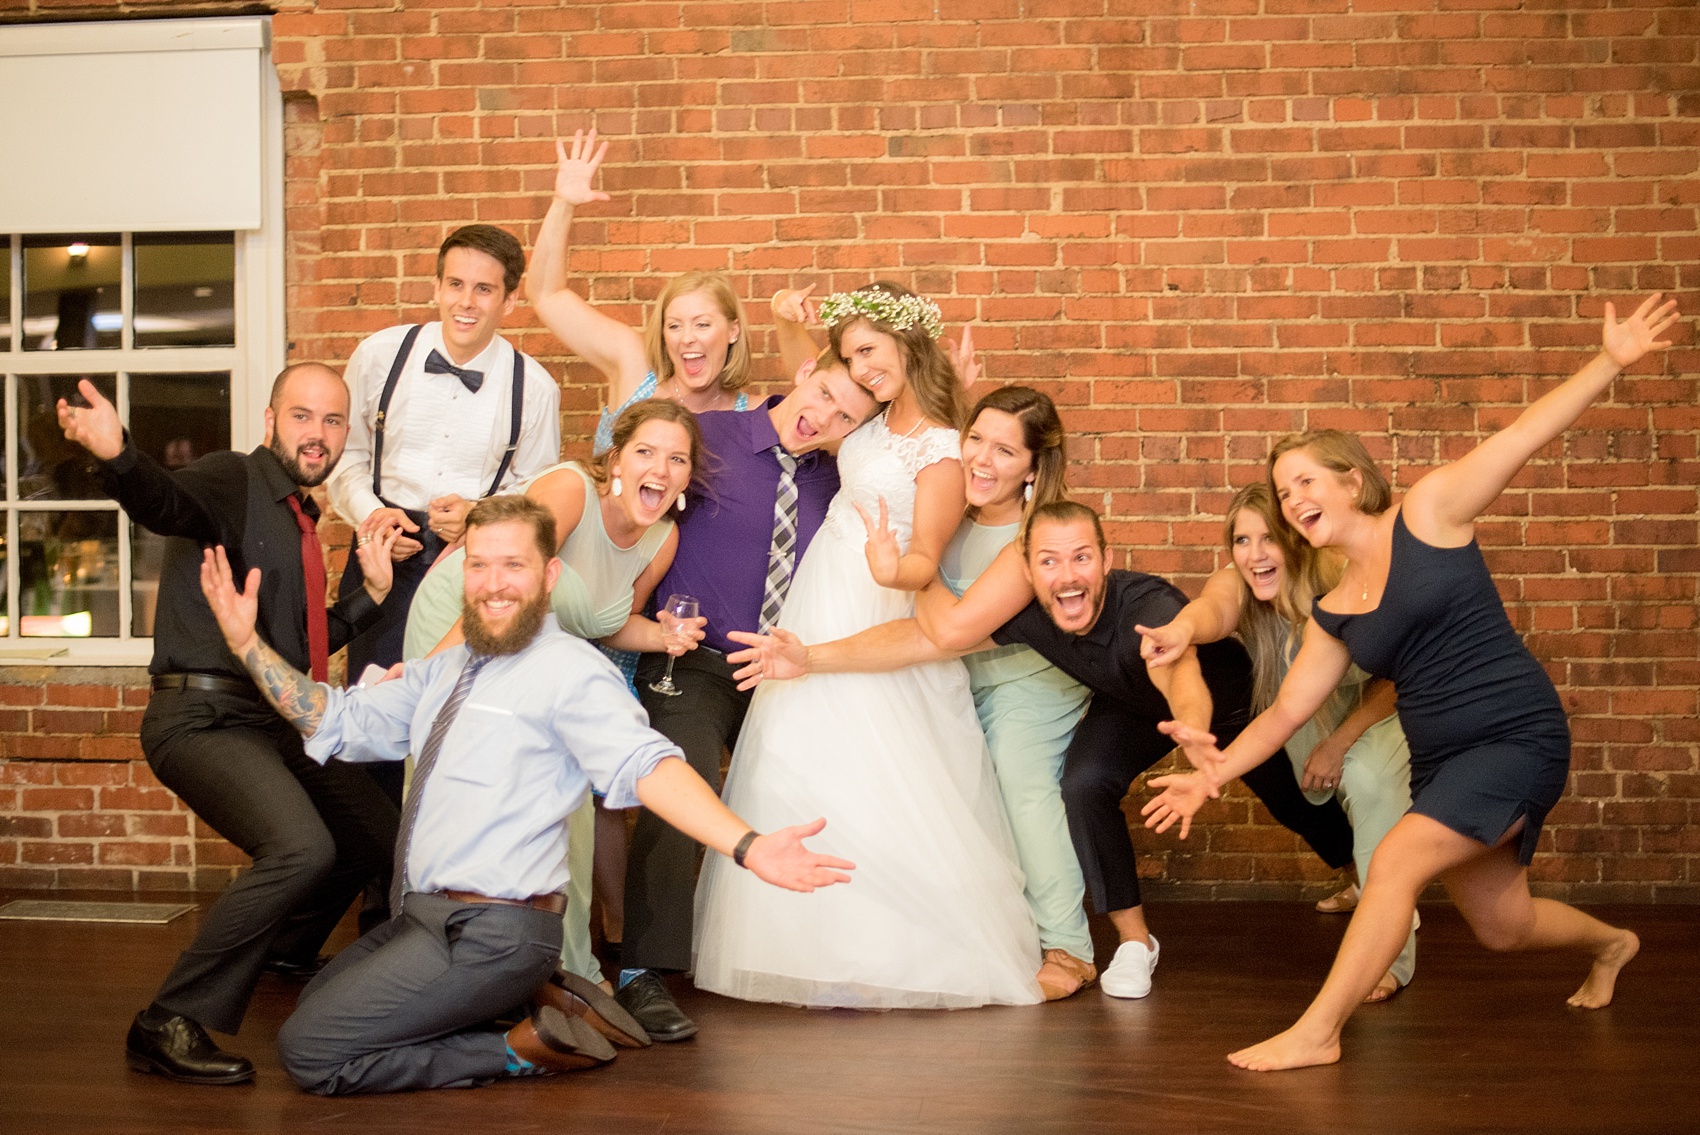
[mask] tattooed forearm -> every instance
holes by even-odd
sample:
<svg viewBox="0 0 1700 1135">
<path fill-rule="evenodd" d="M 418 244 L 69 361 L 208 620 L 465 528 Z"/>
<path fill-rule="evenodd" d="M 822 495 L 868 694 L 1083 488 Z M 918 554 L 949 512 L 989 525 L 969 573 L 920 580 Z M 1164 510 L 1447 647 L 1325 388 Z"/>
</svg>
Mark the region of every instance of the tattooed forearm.
<svg viewBox="0 0 1700 1135">
<path fill-rule="evenodd" d="M 321 724 L 327 703 L 325 688 L 293 668 L 256 635 L 242 656 L 242 661 L 264 696 L 286 720 L 305 736 L 311 737 Z"/>
</svg>

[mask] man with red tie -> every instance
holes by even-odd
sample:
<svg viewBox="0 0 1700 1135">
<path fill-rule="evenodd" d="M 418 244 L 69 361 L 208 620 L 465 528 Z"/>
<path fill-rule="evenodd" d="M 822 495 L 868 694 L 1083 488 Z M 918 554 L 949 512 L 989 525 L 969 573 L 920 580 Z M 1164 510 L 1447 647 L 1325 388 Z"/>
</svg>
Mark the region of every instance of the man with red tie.
<svg viewBox="0 0 1700 1135">
<path fill-rule="evenodd" d="M 312 960 L 367 879 L 388 869 L 396 834 L 397 810 L 370 779 L 351 766 L 322 766 L 305 756 L 299 734 L 265 702 L 242 664 L 228 650 L 199 584 L 202 548 L 221 544 L 242 567 L 263 569 L 258 621 L 265 637 L 287 661 L 324 681 L 329 655 L 377 618 L 389 589 L 393 531 L 366 541 L 358 548 L 366 583 L 327 611 L 325 566 L 315 527 L 320 511 L 307 490 L 323 482 L 341 456 L 348 433 L 349 392 L 334 370 L 309 362 L 288 367 L 277 377 L 265 415 L 265 442 L 250 453 L 216 452 L 170 472 L 132 445 L 113 406 L 86 380 L 79 385 L 86 406 L 57 405 L 64 434 L 97 457 L 103 486 L 136 523 L 169 539 L 161 571 L 152 663 L 152 695 L 141 729 L 142 748 L 155 775 L 204 821 L 254 860 L 205 914 L 198 935 L 178 960 L 150 1006 L 137 1015 L 126 1044 L 129 1066 L 189 1083 L 229 1084 L 253 1078 L 250 1061 L 218 1049 L 204 1030 L 236 1034 L 268 956 Z"/>
</svg>

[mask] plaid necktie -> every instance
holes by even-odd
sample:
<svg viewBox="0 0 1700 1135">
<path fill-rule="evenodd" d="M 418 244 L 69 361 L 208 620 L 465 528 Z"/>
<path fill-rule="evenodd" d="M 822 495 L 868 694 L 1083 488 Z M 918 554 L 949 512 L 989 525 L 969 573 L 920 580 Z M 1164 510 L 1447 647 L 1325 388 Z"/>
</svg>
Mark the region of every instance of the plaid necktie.
<svg viewBox="0 0 1700 1135">
<path fill-rule="evenodd" d="M 781 445 L 772 448 L 778 460 L 781 472 L 777 487 L 774 511 L 774 524 L 758 630 L 762 634 L 769 633 L 776 623 L 794 572 L 796 558 L 797 522 L 796 458 Z"/>
<path fill-rule="evenodd" d="M 447 733 L 472 687 L 477 674 L 492 656 L 472 654 L 468 659 L 453 691 L 438 713 L 419 756 L 400 819 L 389 903 L 392 916 L 400 913 L 405 885 L 407 856 L 424 786 L 435 764 Z"/>
</svg>

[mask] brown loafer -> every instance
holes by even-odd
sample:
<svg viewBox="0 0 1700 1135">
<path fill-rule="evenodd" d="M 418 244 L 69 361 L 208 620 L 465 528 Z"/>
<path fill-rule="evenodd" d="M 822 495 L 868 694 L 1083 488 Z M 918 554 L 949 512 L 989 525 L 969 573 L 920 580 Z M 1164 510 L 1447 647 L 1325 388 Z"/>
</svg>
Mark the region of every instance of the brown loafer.
<svg viewBox="0 0 1700 1135">
<path fill-rule="evenodd" d="M 570 1072 L 609 1063 L 617 1055 L 612 1045 L 584 1021 L 567 1015 L 552 1006 L 540 1006 L 533 1010 L 529 1019 L 510 1029 L 505 1038 L 508 1045 L 517 1056 L 538 1068 L 553 1072 Z"/>
<path fill-rule="evenodd" d="M 1334 895 L 1317 902 L 1315 909 L 1323 913 L 1351 913 L 1360 901 L 1361 892 L 1357 884 L 1353 883 Z"/>
<path fill-rule="evenodd" d="M 1037 979 L 1047 1002 L 1066 998 L 1093 984 L 1097 979 L 1097 971 L 1093 965 L 1074 956 L 1059 948 L 1045 950 L 1043 963 L 1038 972 Z"/>
<path fill-rule="evenodd" d="M 559 967 L 533 997 L 536 1004 L 552 1006 L 568 1016 L 582 1020 L 615 1045 L 628 1048 L 648 1047 L 653 1042 L 638 1020 L 601 987 L 578 974 Z"/>
</svg>

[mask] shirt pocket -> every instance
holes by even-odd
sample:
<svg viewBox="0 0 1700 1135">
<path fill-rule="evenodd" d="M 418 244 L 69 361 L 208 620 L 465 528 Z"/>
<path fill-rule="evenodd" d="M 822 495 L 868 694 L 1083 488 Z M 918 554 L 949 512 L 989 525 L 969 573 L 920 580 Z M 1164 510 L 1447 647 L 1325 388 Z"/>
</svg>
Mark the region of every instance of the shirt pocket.
<svg viewBox="0 0 1700 1135">
<path fill-rule="evenodd" d="M 448 779 L 491 788 L 502 783 L 508 770 L 501 754 L 514 727 L 516 713 L 504 707 L 467 702 L 458 714 L 453 730 L 453 744 L 440 756 L 437 774 Z"/>
</svg>

